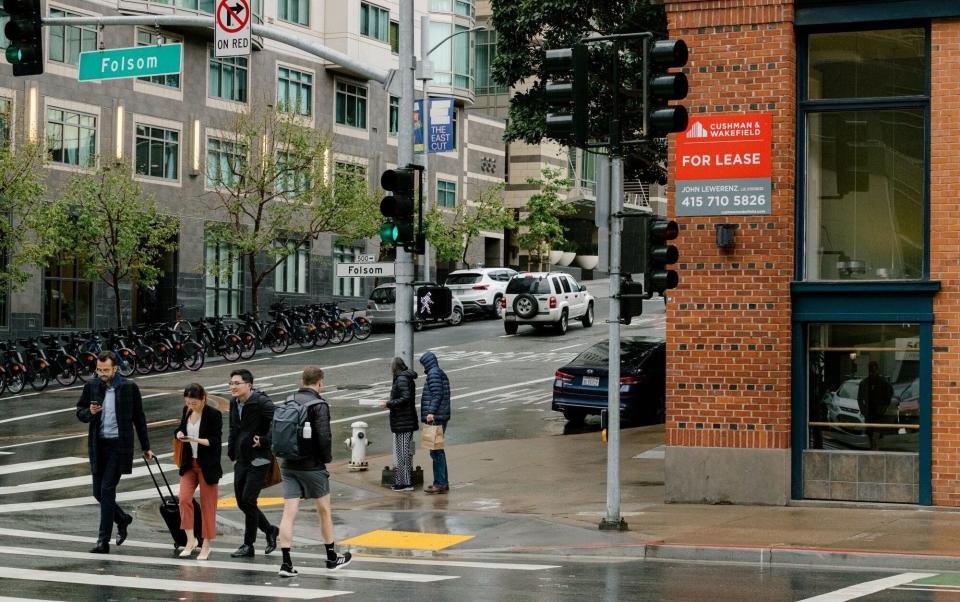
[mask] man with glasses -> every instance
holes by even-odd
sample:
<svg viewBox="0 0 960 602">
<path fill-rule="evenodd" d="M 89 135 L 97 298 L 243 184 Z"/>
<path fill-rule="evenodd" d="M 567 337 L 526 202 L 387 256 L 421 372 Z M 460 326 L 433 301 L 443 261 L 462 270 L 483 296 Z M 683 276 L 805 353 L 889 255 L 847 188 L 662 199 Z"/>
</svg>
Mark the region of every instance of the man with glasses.
<svg viewBox="0 0 960 602">
<path fill-rule="evenodd" d="M 116 490 L 122 474 L 132 473 L 133 451 L 133 432 L 135 428 L 144 456 L 148 461 L 152 459 L 141 395 L 137 385 L 117 374 L 118 357 L 111 351 L 105 351 L 98 354 L 96 370 L 98 378 L 86 383 L 77 404 L 76 415 L 80 421 L 89 424 L 88 437 L 88 451 L 93 483 L 93 495 L 100 504 L 100 519 L 98 541 L 91 553 L 108 554 L 113 522 L 117 523 L 117 534 L 116 545 L 121 545 L 127 538 L 129 526 L 134 519 L 116 504 Z"/>
<path fill-rule="evenodd" d="M 230 430 L 228 442 L 228 456 L 234 463 L 234 487 L 237 504 L 245 517 L 244 543 L 230 556 L 237 558 L 254 556 L 254 545 L 258 528 L 264 532 L 267 544 L 263 553 L 268 554 L 276 549 L 279 532 L 278 527 L 271 525 L 257 505 L 259 495 L 273 460 L 270 437 L 271 425 L 274 412 L 274 404 L 264 392 L 253 389 L 253 376 L 248 369 L 232 370 L 228 384 L 232 397 L 230 403 Z"/>
</svg>

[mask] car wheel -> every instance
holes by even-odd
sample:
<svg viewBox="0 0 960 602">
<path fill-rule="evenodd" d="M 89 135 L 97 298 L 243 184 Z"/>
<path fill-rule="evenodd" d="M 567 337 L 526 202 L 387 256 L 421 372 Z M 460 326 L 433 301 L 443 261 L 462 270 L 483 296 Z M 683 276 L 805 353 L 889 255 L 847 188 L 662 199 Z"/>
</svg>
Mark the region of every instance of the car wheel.
<svg viewBox="0 0 960 602">
<path fill-rule="evenodd" d="M 588 328 L 592 326 L 594 322 L 594 308 L 592 303 L 590 303 L 585 314 L 581 319 L 581 322 L 584 327 Z"/>
<path fill-rule="evenodd" d="M 502 296 L 498 294 L 494 297 L 493 304 L 493 310 L 491 314 L 491 318 L 501 319 L 502 317 L 503 309 L 501 303 Z"/>
<path fill-rule="evenodd" d="M 454 308 L 451 317 L 450 322 L 449 320 L 451 326 L 456 326 L 460 325 L 463 321 L 463 315 L 462 311 L 458 308 Z"/>
<path fill-rule="evenodd" d="M 565 309 L 561 314 L 559 320 L 555 323 L 555 327 L 557 334 L 562 336 L 567 332 L 568 326 L 568 315 Z"/>
<path fill-rule="evenodd" d="M 529 294 L 525 293 L 518 296 L 513 303 L 513 308 L 515 312 L 520 318 L 527 319 L 533 318 L 538 312 L 538 302 L 536 298 Z"/>
<path fill-rule="evenodd" d="M 515 322 L 504 322 L 504 327 L 505 333 L 509 335 L 516 334 L 518 331 L 518 327 L 519 325 Z"/>
<path fill-rule="evenodd" d="M 578 409 L 568 408 L 563 410 L 563 414 L 566 420 L 571 423 L 576 424 L 581 424 L 585 421 L 586 413 L 584 410 Z"/>
</svg>

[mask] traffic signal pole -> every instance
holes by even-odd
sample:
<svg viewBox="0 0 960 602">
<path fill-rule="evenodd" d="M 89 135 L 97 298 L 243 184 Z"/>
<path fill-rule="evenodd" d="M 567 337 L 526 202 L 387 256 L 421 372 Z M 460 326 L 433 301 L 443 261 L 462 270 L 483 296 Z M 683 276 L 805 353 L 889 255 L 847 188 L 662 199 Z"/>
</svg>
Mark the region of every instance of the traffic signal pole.
<svg viewBox="0 0 960 602">
<path fill-rule="evenodd" d="M 400 79 L 399 116 L 397 166 L 402 167 L 414 163 L 414 136 L 412 118 L 413 111 L 415 58 L 414 53 L 414 0 L 399 0 L 399 71 Z M 396 248 L 395 271 L 396 292 L 395 315 L 395 356 L 402 358 L 408 367 L 413 367 L 413 294 L 414 266 L 412 254 L 399 245 Z"/>
</svg>

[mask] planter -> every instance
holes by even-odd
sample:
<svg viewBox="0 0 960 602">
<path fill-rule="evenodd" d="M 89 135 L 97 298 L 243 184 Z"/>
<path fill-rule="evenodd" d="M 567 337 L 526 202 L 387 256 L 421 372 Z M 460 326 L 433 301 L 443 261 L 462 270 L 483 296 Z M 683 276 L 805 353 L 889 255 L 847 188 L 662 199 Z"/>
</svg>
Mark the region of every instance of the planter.
<svg viewBox="0 0 960 602">
<path fill-rule="evenodd" d="M 576 252 L 563 252 L 562 256 L 556 264 L 565 267 L 570 265 L 573 261 L 576 256 Z"/>
<path fill-rule="evenodd" d="M 559 251 L 553 250 L 555 251 L 550 251 L 550 264 L 554 265 L 558 264 L 564 255 L 564 251 Z"/>
<path fill-rule="evenodd" d="M 588 270 L 592 270 L 596 268 L 599 262 L 599 255 L 578 255 L 576 258 L 576 264 L 583 269 Z"/>
</svg>

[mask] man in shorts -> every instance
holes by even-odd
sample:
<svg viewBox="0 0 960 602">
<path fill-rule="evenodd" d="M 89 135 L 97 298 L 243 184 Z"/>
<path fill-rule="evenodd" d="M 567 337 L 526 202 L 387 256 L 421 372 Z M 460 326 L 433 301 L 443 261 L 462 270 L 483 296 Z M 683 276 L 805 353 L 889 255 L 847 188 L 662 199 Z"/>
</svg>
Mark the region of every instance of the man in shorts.
<svg viewBox="0 0 960 602">
<path fill-rule="evenodd" d="M 327 558 L 326 565 L 328 569 L 335 570 L 347 566 L 351 561 L 351 553 L 339 554 L 335 551 L 334 530 L 331 511 L 329 475 L 325 465 L 332 460 L 332 442 L 329 407 L 320 395 L 323 385 L 324 372 L 318 367 L 307 367 L 302 374 L 301 387 L 287 403 L 306 404 L 317 399 L 322 402 L 310 407 L 308 417 L 311 427 L 311 437 L 303 442 L 302 452 L 306 452 L 304 459 L 282 459 L 281 466 L 284 506 L 279 531 L 279 540 L 283 557 L 279 575 L 283 577 L 295 577 L 298 573 L 293 566 L 290 551 L 293 535 L 293 526 L 301 499 L 311 499 L 315 501 L 319 518 L 321 534 L 325 543 Z"/>
</svg>

